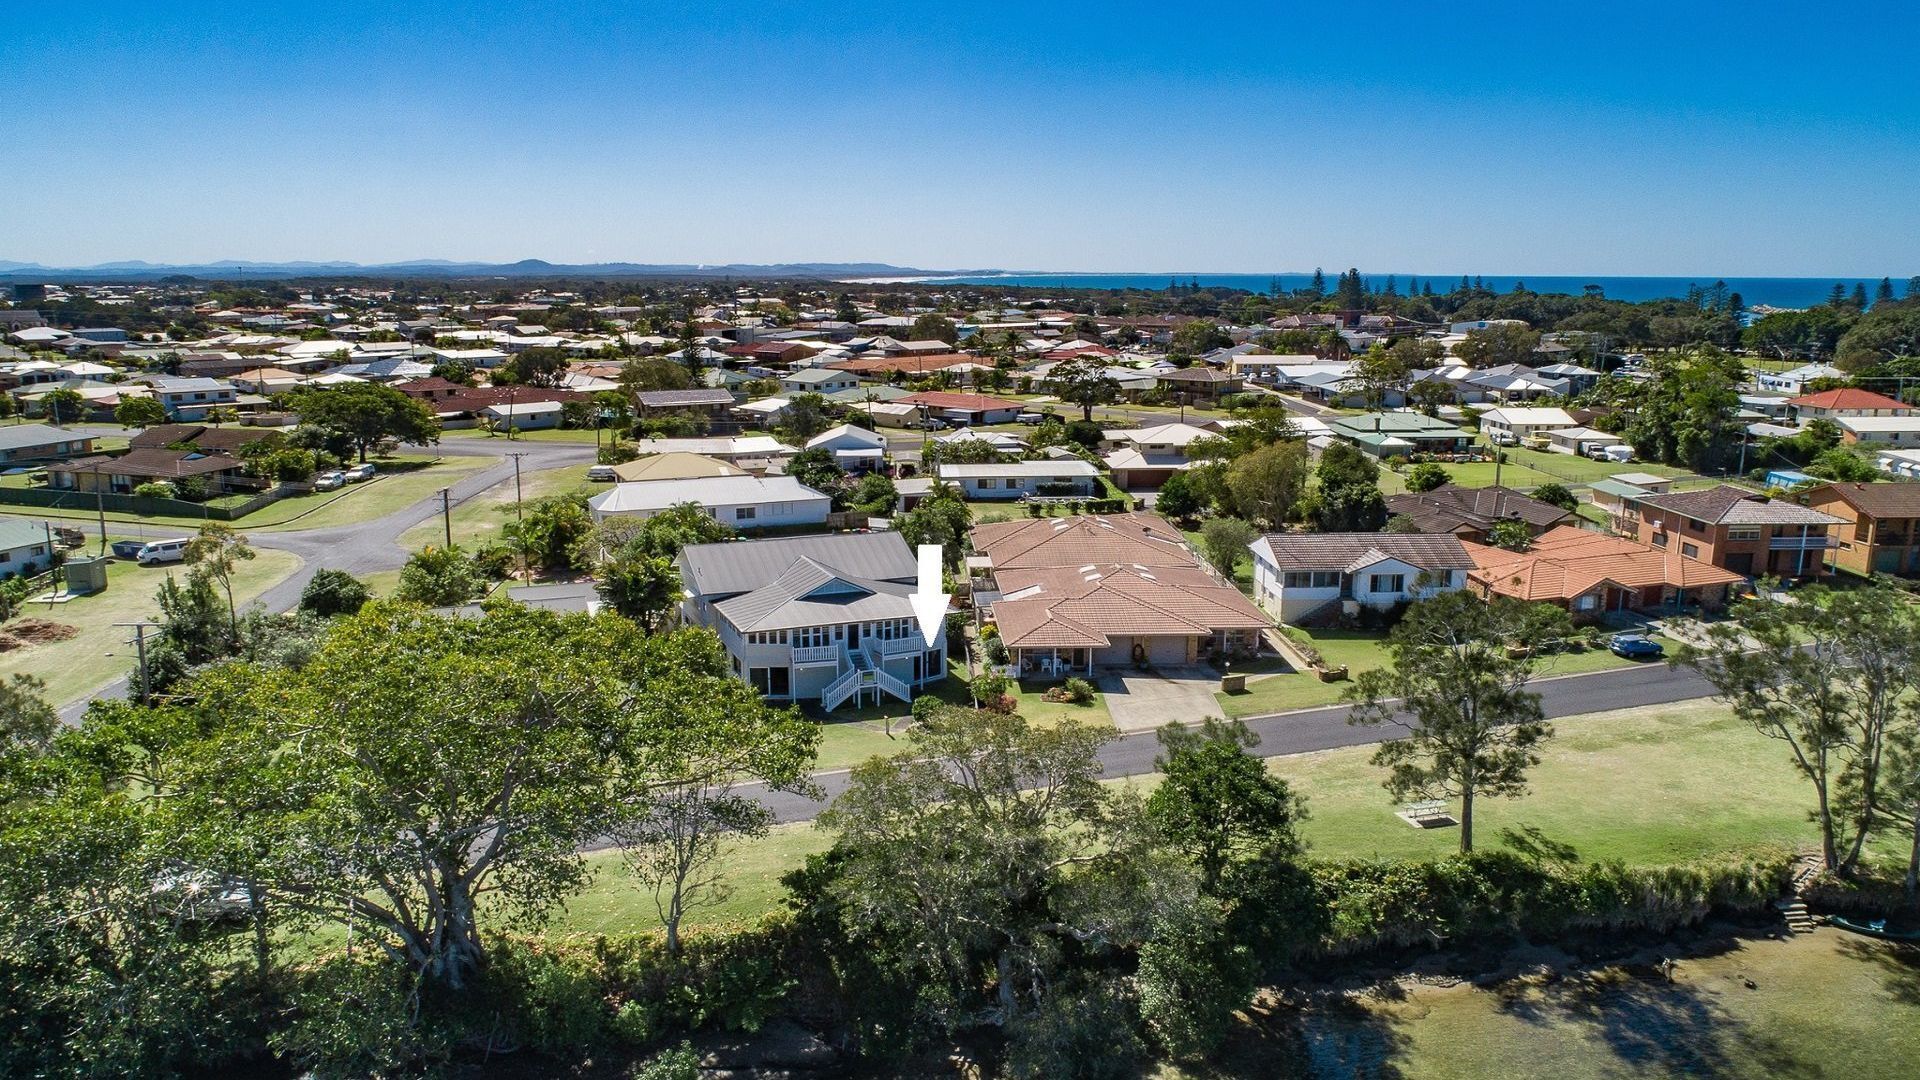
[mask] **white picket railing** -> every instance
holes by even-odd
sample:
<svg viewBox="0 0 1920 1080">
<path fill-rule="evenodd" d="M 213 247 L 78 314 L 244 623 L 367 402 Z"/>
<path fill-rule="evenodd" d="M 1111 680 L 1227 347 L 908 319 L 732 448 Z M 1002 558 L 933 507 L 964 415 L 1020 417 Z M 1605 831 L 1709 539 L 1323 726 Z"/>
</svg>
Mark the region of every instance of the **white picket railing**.
<svg viewBox="0 0 1920 1080">
<path fill-rule="evenodd" d="M 822 691 L 821 702 L 825 710 L 832 711 L 856 693 L 864 684 L 864 673 L 856 668 L 851 668 Z"/>
</svg>

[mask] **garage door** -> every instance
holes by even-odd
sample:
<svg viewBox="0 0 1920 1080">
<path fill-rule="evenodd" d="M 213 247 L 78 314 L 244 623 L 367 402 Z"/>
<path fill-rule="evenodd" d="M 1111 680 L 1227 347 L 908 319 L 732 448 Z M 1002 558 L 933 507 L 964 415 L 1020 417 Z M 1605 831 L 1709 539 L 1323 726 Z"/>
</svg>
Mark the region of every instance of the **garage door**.
<svg viewBox="0 0 1920 1080">
<path fill-rule="evenodd" d="M 1188 647 L 1189 639 L 1185 637 L 1156 637 L 1147 639 L 1150 664 L 1157 666 L 1181 666 L 1188 663 Z"/>
</svg>

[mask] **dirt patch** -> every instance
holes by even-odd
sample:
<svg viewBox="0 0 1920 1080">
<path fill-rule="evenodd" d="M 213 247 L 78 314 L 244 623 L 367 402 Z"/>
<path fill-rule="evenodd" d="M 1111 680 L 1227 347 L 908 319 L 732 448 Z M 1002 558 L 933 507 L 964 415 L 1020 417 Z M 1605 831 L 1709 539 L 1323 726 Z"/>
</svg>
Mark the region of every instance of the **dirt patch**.
<svg viewBox="0 0 1920 1080">
<path fill-rule="evenodd" d="M 12 651 L 33 645 L 61 641 L 74 637 L 79 632 L 75 627 L 42 619 L 20 619 L 7 624 L 0 632 L 0 653 Z"/>
</svg>

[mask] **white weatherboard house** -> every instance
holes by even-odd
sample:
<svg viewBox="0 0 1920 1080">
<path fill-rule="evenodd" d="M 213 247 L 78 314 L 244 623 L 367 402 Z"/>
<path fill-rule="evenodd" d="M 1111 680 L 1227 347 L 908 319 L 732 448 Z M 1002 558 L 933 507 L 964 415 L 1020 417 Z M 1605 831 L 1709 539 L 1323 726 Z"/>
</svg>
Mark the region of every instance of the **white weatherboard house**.
<svg viewBox="0 0 1920 1080">
<path fill-rule="evenodd" d="M 937 471 L 940 479 L 958 486 L 966 499 L 1017 499 L 1030 496 L 1089 497 L 1095 493 L 1098 468 L 1081 459 L 1063 459 L 974 464 L 941 464 Z"/>
<path fill-rule="evenodd" d="M 717 520 L 741 530 L 772 527 L 825 525 L 831 498 L 791 477 L 745 475 L 621 483 L 588 501 L 596 521 L 611 516 L 648 517 L 680 504 L 697 503 Z"/>
<path fill-rule="evenodd" d="M 805 449 L 826 449 L 833 457 L 836 464 L 848 471 L 863 471 L 880 467 L 885 457 L 887 444 L 885 437 L 867 429 L 848 424 L 829 429 L 807 441 Z"/>
<path fill-rule="evenodd" d="M 1480 418 L 1481 431 L 1489 434 L 1498 433 L 1511 435 L 1523 442 L 1534 435 L 1578 426 L 1577 421 L 1563 409 L 1555 407 L 1505 407 L 1485 411 Z"/>
<path fill-rule="evenodd" d="M 45 526 L 19 519 L 0 519 L 0 578 L 10 578 L 20 575 L 32 575 L 48 569 L 52 557 L 48 534 Z"/>
<path fill-rule="evenodd" d="M 846 702 L 879 701 L 884 694 L 908 702 L 922 687 L 946 677 L 944 618 L 929 645 L 912 607 L 918 568 L 914 554 L 896 532 L 789 537 L 688 546 L 677 559 L 686 594 L 680 610 L 683 622 L 715 630 L 728 653 L 735 674 L 774 700 L 816 701 L 829 711 Z"/>
<path fill-rule="evenodd" d="M 1295 623 L 1322 613 L 1336 604 L 1385 610 L 1403 602 L 1422 599 L 1466 586 L 1467 573 L 1476 566 L 1461 541 L 1450 535 L 1350 533 L 1272 534 L 1252 542 L 1255 596 L 1260 605 L 1283 622 Z"/>
</svg>

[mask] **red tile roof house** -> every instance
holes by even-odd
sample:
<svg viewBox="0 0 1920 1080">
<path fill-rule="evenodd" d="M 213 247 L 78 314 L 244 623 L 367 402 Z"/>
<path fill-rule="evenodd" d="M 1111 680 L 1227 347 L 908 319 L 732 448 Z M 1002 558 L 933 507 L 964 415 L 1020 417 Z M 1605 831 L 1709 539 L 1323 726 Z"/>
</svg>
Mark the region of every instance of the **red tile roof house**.
<svg viewBox="0 0 1920 1080">
<path fill-rule="evenodd" d="M 1841 519 L 1789 501 L 1775 500 L 1727 484 L 1708 489 L 1639 496 L 1626 502 L 1629 518 L 1637 523 L 1639 542 L 1659 549 L 1675 546 L 1684 557 L 1696 558 L 1745 576 L 1818 577 L 1827 573 L 1826 552 L 1838 542 L 1832 531 Z"/>
<path fill-rule="evenodd" d="M 976 394 L 935 391 L 908 395 L 897 399 L 895 403 L 921 407 L 933 416 L 970 424 L 992 424 L 1012 422 L 1024 408 L 1021 402 Z"/>
<path fill-rule="evenodd" d="M 1844 416 L 1903 417 L 1913 414 L 1913 407 L 1896 399 L 1858 388 L 1836 388 L 1791 399 L 1788 404 L 1802 422 L 1814 419 L 1833 419 Z"/>
<path fill-rule="evenodd" d="M 1261 631 L 1274 623 L 1239 591 L 1209 570 L 1171 525 L 1153 514 L 1134 513 L 1060 519 L 1028 519 L 980 525 L 973 530 L 974 564 L 987 578 L 974 594 L 995 625 L 1020 678 L 1055 678 L 1095 672 L 1099 667 L 1186 667 L 1220 656 L 1249 654 L 1257 649 Z"/>
</svg>

